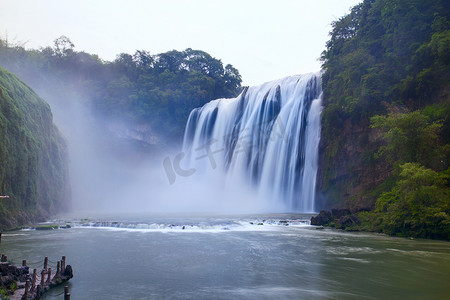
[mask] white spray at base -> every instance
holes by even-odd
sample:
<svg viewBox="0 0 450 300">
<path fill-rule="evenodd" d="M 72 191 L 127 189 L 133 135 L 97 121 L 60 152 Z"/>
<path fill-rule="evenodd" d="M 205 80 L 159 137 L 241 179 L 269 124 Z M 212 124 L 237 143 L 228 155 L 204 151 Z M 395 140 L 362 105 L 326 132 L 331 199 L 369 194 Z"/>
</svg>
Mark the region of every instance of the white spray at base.
<svg viewBox="0 0 450 300">
<path fill-rule="evenodd" d="M 254 190 L 260 205 L 280 211 L 314 212 L 316 178 L 318 166 L 318 148 L 320 136 L 320 120 L 322 91 L 320 73 L 288 77 L 246 89 L 236 98 L 214 100 L 199 108 L 193 110 L 190 115 L 186 127 L 183 146 L 183 170 L 194 170 L 201 176 L 201 180 L 206 187 L 217 183 L 211 178 L 218 178 L 217 174 L 221 174 L 222 187 L 228 192 L 243 185 Z"/>
</svg>

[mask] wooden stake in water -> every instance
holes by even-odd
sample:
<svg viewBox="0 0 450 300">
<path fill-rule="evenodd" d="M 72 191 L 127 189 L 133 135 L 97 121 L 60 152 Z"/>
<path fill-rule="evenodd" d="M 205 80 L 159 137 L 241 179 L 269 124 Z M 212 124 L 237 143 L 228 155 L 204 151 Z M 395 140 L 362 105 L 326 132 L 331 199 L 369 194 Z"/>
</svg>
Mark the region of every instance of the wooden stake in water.
<svg viewBox="0 0 450 300">
<path fill-rule="evenodd" d="M 25 286 L 25 290 L 24 294 L 23 299 L 28 299 L 28 295 L 30 283 L 29 279 L 27 279 Z"/>
<path fill-rule="evenodd" d="M 64 296 L 64 300 L 65 300 L 69 299 L 67 297 L 68 294 L 70 299 L 69 288 L 68 286 L 65 286 Z"/>
<path fill-rule="evenodd" d="M 41 285 L 38 285 L 37 287 L 36 294 L 36 298 L 34 299 L 38 300 L 40 299 L 41 289 Z"/>
<path fill-rule="evenodd" d="M 45 283 L 45 270 L 42 270 L 41 273 L 41 282 L 40 286 L 43 290 Z"/>
<path fill-rule="evenodd" d="M 37 269 L 35 268 L 33 272 L 32 283 L 31 291 L 32 290 L 34 291 L 36 283 L 37 273 Z"/>
<path fill-rule="evenodd" d="M 22 266 L 26 267 L 26 265 L 27 261 L 25 260 L 22 261 Z"/>
<path fill-rule="evenodd" d="M 61 265 L 61 271 L 62 275 L 64 275 L 65 269 L 65 265 L 66 261 L 65 263 L 66 257 L 64 256 L 62 256 Z"/>
<path fill-rule="evenodd" d="M 48 270 L 48 275 L 47 282 L 50 283 L 51 279 L 51 273 L 52 269 L 50 267 Z"/>
<path fill-rule="evenodd" d="M 44 260 L 44 270 L 46 270 L 47 272 L 48 262 L 48 257 L 45 257 Z"/>
<path fill-rule="evenodd" d="M 58 278 L 60 277 L 60 261 L 58 261 L 57 264 L 57 271 L 55 277 Z"/>
</svg>

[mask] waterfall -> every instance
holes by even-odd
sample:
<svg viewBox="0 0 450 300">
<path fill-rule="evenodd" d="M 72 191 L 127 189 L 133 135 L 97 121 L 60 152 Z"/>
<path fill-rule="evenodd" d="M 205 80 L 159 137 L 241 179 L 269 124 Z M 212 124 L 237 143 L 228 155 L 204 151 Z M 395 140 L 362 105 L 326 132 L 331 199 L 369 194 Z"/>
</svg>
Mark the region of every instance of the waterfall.
<svg viewBox="0 0 450 300">
<path fill-rule="evenodd" d="M 306 212 L 314 212 L 315 188 L 318 163 L 318 147 L 320 136 L 321 90 L 321 74 L 308 74 L 288 77 L 253 87 L 245 88 L 237 98 L 214 100 L 191 112 L 186 127 L 183 146 L 184 166 L 193 167 L 201 173 L 206 181 L 215 172 L 223 173 L 224 186 L 232 189 L 237 183 L 252 187 L 262 201 L 289 211 Z"/>
</svg>

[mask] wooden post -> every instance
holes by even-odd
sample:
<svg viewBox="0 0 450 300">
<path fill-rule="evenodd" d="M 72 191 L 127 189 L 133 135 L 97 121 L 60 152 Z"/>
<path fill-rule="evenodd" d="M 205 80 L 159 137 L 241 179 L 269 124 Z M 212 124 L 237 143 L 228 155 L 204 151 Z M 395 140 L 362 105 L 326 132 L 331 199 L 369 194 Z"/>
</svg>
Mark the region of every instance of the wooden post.
<svg viewBox="0 0 450 300">
<path fill-rule="evenodd" d="M 41 273 L 41 283 L 40 285 L 41 289 L 44 289 L 45 285 L 45 270 L 42 270 Z"/>
<path fill-rule="evenodd" d="M 1 257 L 0 262 L 4 262 L 4 254 L 2 254 Z"/>
<path fill-rule="evenodd" d="M 50 267 L 48 270 L 48 274 L 47 283 L 50 283 L 51 279 L 51 273 L 52 269 Z"/>
<path fill-rule="evenodd" d="M 31 288 L 34 292 L 34 290 L 36 286 L 37 271 L 36 267 L 33 272 L 32 282 L 32 286 Z"/>
<path fill-rule="evenodd" d="M 67 286 L 65 286 L 64 296 L 64 300 L 67 300 L 67 295 L 69 294 L 70 296 L 69 291 L 69 287 Z"/>
<path fill-rule="evenodd" d="M 2 255 L 2 262 L 7 262 L 7 256 L 6 255 Z"/>
<path fill-rule="evenodd" d="M 25 293 L 24 291 L 23 299 L 28 299 L 28 294 L 30 283 L 31 282 L 27 279 L 25 287 Z"/>
<path fill-rule="evenodd" d="M 36 294 L 36 298 L 34 299 L 38 300 L 40 299 L 41 289 L 41 285 L 38 285 L 37 287 Z"/>
<path fill-rule="evenodd" d="M 70 300 L 70 293 L 67 293 L 65 296 L 65 300 Z"/>
<path fill-rule="evenodd" d="M 66 261 L 65 263 L 66 257 L 64 256 L 62 256 L 61 265 L 61 271 L 62 275 L 64 275 L 65 269 L 65 265 Z"/>
<path fill-rule="evenodd" d="M 22 266 L 26 267 L 27 266 L 26 263 L 28 261 L 24 260 L 22 262 Z"/>
<path fill-rule="evenodd" d="M 48 262 L 48 257 L 45 257 L 44 260 L 44 270 L 46 270 L 47 272 Z"/>
<path fill-rule="evenodd" d="M 55 277 L 58 278 L 59 278 L 61 274 L 60 269 L 60 261 L 58 261 L 57 264 L 57 271 Z"/>
</svg>

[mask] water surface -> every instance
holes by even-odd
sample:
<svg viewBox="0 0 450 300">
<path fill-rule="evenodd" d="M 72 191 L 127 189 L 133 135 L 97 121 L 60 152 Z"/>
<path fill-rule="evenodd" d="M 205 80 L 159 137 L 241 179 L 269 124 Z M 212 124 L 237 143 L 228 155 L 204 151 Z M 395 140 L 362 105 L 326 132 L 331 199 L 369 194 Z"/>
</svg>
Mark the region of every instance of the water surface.
<svg viewBox="0 0 450 300">
<path fill-rule="evenodd" d="M 23 259 L 27 259 L 29 265 L 42 268 L 41 259 L 47 255 L 53 264 L 64 255 L 74 271 L 74 277 L 70 282 L 71 299 L 418 299 L 446 299 L 450 293 L 450 243 L 441 241 L 415 240 L 388 237 L 383 235 L 362 233 L 348 233 L 331 229 L 319 230 L 303 224 L 304 216 L 286 215 L 264 216 L 210 217 L 189 217 L 107 218 L 78 222 L 73 228 L 48 231 L 37 231 L 33 230 L 4 233 L 0 248 L 15 264 L 20 264 Z M 54 289 L 43 299 L 53 299 L 62 289 Z"/>
</svg>

